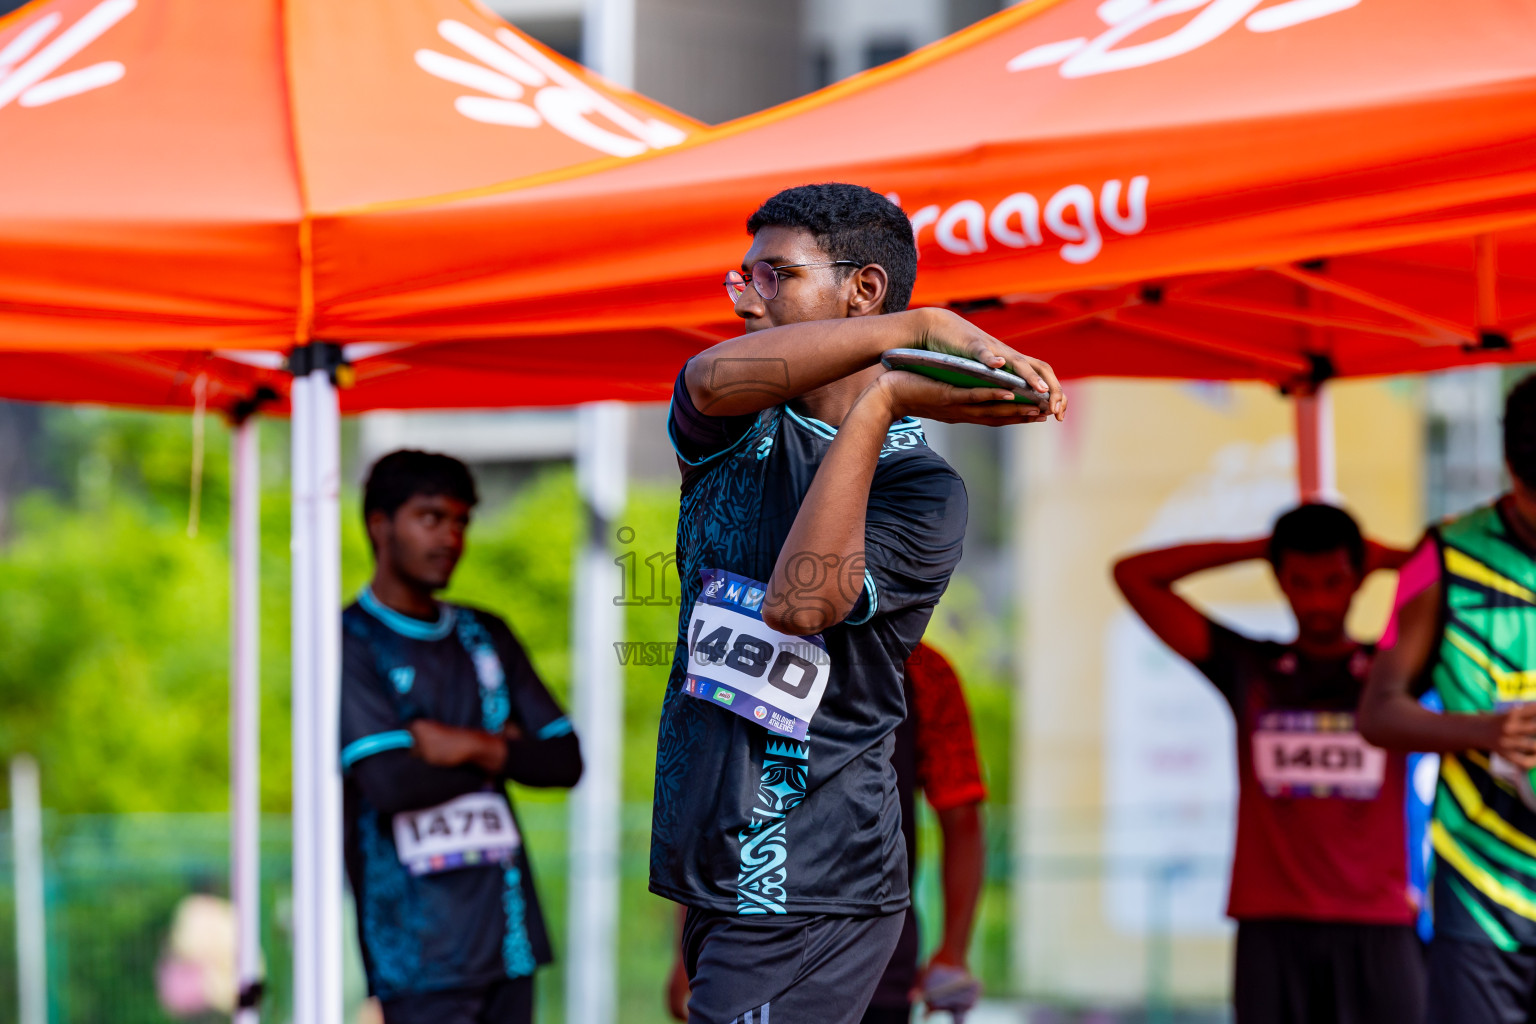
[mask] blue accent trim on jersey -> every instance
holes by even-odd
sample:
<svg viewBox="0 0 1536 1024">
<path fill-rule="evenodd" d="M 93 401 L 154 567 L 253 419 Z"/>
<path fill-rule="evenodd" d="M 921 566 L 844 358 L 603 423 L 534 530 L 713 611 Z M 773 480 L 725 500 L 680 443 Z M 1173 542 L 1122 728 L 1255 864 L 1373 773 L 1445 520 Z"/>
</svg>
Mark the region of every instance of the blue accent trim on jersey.
<svg viewBox="0 0 1536 1024">
<path fill-rule="evenodd" d="M 563 716 L 546 725 L 536 732 L 537 740 L 546 740 L 570 735 L 573 731 L 573 726 L 567 717 Z"/>
<path fill-rule="evenodd" d="M 729 453 L 742 444 L 754 431 L 750 428 L 739 438 L 729 446 L 717 452 L 698 460 L 691 459 L 682 453 L 674 433 L 674 425 L 675 421 L 672 415 L 672 406 L 675 399 L 669 402 L 667 425 L 667 434 L 669 442 L 677 457 L 685 464 L 691 467 L 696 467 L 704 465 Z"/>
<path fill-rule="evenodd" d="M 363 737 L 347 745 L 341 752 L 340 758 L 342 771 L 346 772 L 357 762 L 369 756 L 390 750 L 409 749 L 415 744 L 412 734 L 405 730 L 396 730 Z"/>
<path fill-rule="evenodd" d="M 358 602 L 361 607 L 393 631 L 410 639 L 429 641 L 442 640 L 452 632 L 456 616 L 456 610 L 452 605 L 441 604 L 439 618 L 435 623 L 427 623 L 402 614 L 388 607 L 378 600 L 368 585 L 359 593 Z"/>
<path fill-rule="evenodd" d="M 795 412 L 790 406 L 784 405 L 785 411 L 794 422 L 828 440 L 835 438 L 837 429 L 817 418 L 804 416 Z"/>
<path fill-rule="evenodd" d="M 864 588 L 868 597 L 868 611 L 864 616 L 858 619 L 849 618 L 844 620 L 844 625 L 862 625 L 868 623 L 878 611 L 878 592 L 871 573 L 866 569 L 864 573 Z"/>
<path fill-rule="evenodd" d="M 522 876 L 519 867 L 515 863 L 507 867 L 504 876 L 504 889 L 503 906 L 506 917 L 506 929 L 503 944 L 503 961 L 507 976 L 513 978 L 528 977 L 534 974 L 537 966 L 526 930 L 526 907 L 522 885 Z"/>
<path fill-rule="evenodd" d="M 821 437 L 830 440 L 836 438 L 837 428 L 819 419 L 798 414 L 786 404 L 783 408 L 793 421 Z M 921 421 L 915 417 L 907 416 L 895 422 L 888 428 L 887 435 L 921 429 Z"/>
</svg>

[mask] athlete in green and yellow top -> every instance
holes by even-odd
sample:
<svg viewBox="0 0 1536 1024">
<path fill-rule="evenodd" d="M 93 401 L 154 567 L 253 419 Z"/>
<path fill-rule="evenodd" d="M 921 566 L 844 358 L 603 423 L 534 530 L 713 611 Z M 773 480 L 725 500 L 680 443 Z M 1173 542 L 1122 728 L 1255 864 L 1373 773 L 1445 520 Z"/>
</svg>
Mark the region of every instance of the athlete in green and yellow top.
<svg viewBox="0 0 1536 1024">
<path fill-rule="evenodd" d="M 1536 798 L 1531 773 L 1536 767 L 1536 375 L 1512 390 L 1505 409 L 1504 442 L 1512 489 L 1494 504 L 1438 526 L 1400 572 L 1396 611 L 1367 684 L 1357 721 L 1366 740 L 1386 748 L 1442 752 L 1443 756 L 1431 830 L 1436 858 L 1432 894 L 1435 928 L 1429 963 L 1428 1024 L 1530 1021 L 1536 1008 Z M 1440 716 L 1419 706 L 1416 696 L 1433 686 L 1448 712 Z"/>
</svg>

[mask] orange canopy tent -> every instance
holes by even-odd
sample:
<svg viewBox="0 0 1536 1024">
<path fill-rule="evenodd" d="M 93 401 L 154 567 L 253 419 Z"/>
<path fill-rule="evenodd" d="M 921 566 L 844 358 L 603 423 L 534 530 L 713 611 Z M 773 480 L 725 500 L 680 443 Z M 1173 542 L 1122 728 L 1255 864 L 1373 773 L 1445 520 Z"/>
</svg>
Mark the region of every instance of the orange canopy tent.
<svg viewBox="0 0 1536 1024">
<path fill-rule="evenodd" d="M 341 0 L 291 6 L 281 26 L 274 5 L 163 5 L 238 39 L 268 39 L 267 61 L 237 77 L 228 58 L 199 60 L 144 9 L 124 18 L 48 81 L 72 81 L 124 54 L 122 80 L 59 100 L 60 87 L 0 106 L 0 127 L 26 157 L 0 165 L 0 238 L 0 366 L 8 395 L 47 399 L 68 370 L 99 399 L 188 405 L 202 376 L 213 404 L 245 394 L 255 378 L 283 386 L 279 354 L 302 336 L 352 343 L 358 386 L 342 396 L 344 408 L 495 405 L 605 397 L 660 397 L 685 355 L 735 330 L 718 281 L 744 248 L 743 219 L 774 189 L 811 180 L 857 180 L 897 196 L 914 220 L 922 256 L 916 302 L 951 305 L 1066 373 L 1291 380 L 1420 370 L 1529 355 L 1536 318 L 1536 10 L 1514 0 L 1040 0 L 1022 4 L 893 64 L 666 149 L 688 122 L 631 96 L 637 127 L 590 114 L 611 154 L 575 144 L 547 118 L 538 129 L 512 125 L 538 96 L 479 42 L 466 49 L 441 34 L 455 20 L 525 63 L 474 10 L 454 0 L 387 7 Z M 57 0 L 0 23 L 0 47 L 12 47 L 40 12 L 99 10 L 110 5 Z M 133 374 L 89 372 L 84 352 L 134 348 Z M 292 84 L 291 122 L 266 89 Z M 194 113 L 190 130 L 173 129 L 165 111 Z M 577 385 L 568 374 L 572 351 L 590 368 Z M 279 153 L 246 159 L 259 137 Z M 151 190 L 124 204 L 128 185 Z"/>
<path fill-rule="evenodd" d="M 424 241 L 347 254 L 329 232 L 350 210 L 520 180 L 546 182 L 621 162 L 684 141 L 699 125 L 548 52 L 468 0 L 43 0 L 0 20 L 0 395 L 11 398 L 144 405 L 204 405 L 236 415 L 234 484 L 234 878 L 242 1024 L 254 1024 L 261 958 L 256 934 L 255 769 L 256 445 L 248 415 L 265 388 L 288 401 L 293 417 L 294 1021 L 327 1024 L 341 1014 L 341 819 L 337 718 L 340 665 L 337 394 L 332 381 L 343 352 L 325 332 L 338 323 L 337 294 L 364 302 L 381 279 L 372 275 Z M 380 400 L 420 405 L 422 377 L 444 405 L 479 382 L 474 372 L 418 370 L 406 382 L 393 363 L 375 362 L 368 373 Z M 504 380 L 492 404 L 552 404 L 600 397 L 582 383 L 508 390 Z M 434 286 L 412 262 L 382 288 L 385 295 Z M 499 259 L 533 274 L 515 232 Z M 353 358 L 389 350 L 388 337 L 347 348 Z"/>
<path fill-rule="evenodd" d="M 1066 373 L 1285 380 L 1424 370 L 1486 360 L 1531 358 L 1536 323 L 1536 7 L 1504 0 L 1036 0 L 1011 9 L 895 63 L 609 171 L 528 187 L 523 183 L 351 212 L 316 226 L 337 253 L 400 252 L 388 267 L 335 263 L 316 287 L 335 300 L 326 336 L 462 339 L 398 356 L 492 372 L 521 350 L 506 339 L 580 331 L 582 349 L 608 365 L 624 365 L 684 325 L 718 338 L 733 331 L 719 280 L 744 249 L 743 221 L 761 199 L 787 184 L 855 180 L 898 197 L 917 230 L 921 257 L 916 303 L 950 304 Z M 540 268 L 531 278 L 509 259 L 514 250 Z M 404 293 L 389 287 L 403 273 L 424 286 Z M 595 300 L 598 284 L 623 301 Z M 405 251 L 405 239 L 441 239 Z"/>
<path fill-rule="evenodd" d="M 5 397 L 191 405 L 196 381 L 215 408 L 239 402 L 256 383 L 283 384 L 272 355 L 223 359 L 213 353 L 283 353 L 341 326 L 334 300 L 431 288 L 436 274 L 419 275 L 416 240 L 346 254 L 330 234 L 350 210 L 510 182 L 556 180 L 679 143 L 698 124 L 603 79 L 529 40 L 472 0 L 239 0 L 47 0 L 0 21 L 0 386 Z M 529 273 L 521 230 L 502 240 L 502 271 Z M 409 251 L 411 265 L 382 286 L 376 273 Z M 456 383 L 447 372 L 437 392 L 450 396 Z"/>
</svg>

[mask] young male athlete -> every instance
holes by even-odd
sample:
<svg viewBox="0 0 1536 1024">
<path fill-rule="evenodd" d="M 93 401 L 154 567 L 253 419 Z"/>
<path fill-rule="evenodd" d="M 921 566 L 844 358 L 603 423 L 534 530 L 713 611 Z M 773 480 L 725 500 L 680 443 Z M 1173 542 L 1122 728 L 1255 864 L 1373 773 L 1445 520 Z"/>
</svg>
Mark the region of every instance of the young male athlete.
<svg viewBox="0 0 1536 1024">
<path fill-rule="evenodd" d="M 970 714 L 957 676 L 946 658 L 925 643 L 919 643 L 907 663 L 903 687 L 908 714 L 896 731 L 891 765 L 895 768 L 910 886 L 915 868 L 916 845 L 915 794 L 920 788 L 938 817 L 942 846 L 943 919 L 940 943 L 925 966 L 920 963 L 918 923 L 913 907 L 907 907 L 898 944 L 880 979 L 861 1024 L 908 1024 L 915 1000 L 923 1000 L 930 1010 L 947 1010 L 959 1024 L 980 997 L 980 985 L 969 971 L 968 954 L 972 927 L 984 877 L 985 847 L 980 808 L 987 794 L 977 759 Z M 688 1021 L 689 983 L 680 952 L 669 981 L 668 1006 L 675 1020 Z"/>
<path fill-rule="evenodd" d="M 1232 708 L 1237 722 L 1239 788 L 1238 819 L 1228 912 L 1238 923 L 1233 1002 L 1237 1024 L 1417 1024 L 1423 1013 L 1423 967 L 1408 890 L 1404 758 L 1368 745 L 1356 730 L 1354 716 L 1374 650 L 1346 634 L 1346 616 L 1360 584 L 1372 570 L 1399 566 L 1407 554 L 1364 541 L 1355 520 L 1337 507 L 1304 504 L 1279 518 L 1270 537 L 1242 542 L 1190 544 L 1131 556 L 1115 564 L 1114 578 L 1131 606 L 1160 638 L 1213 682 Z M 1197 572 L 1255 559 L 1267 559 L 1297 621 L 1297 639 L 1288 643 L 1254 640 L 1212 620 L 1175 592 L 1174 583 Z"/>
<path fill-rule="evenodd" d="M 552 958 L 550 946 L 505 783 L 569 787 L 578 782 L 582 766 L 577 738 L 504 621 L 486 612 L 436 601 L 432 595 L 447 586 L 461 555 L 476 489 L 467 467 L 451 457 L 399 450 L 378 460 L 365 485 L 364 518 L 377 565 L 372 580 L 343 615 L 342 747 L 346 864 L 357 903 L 359 935 L 370 991 L 381 1000 L 385 1024 L 525 1024 L 533 1019 L 533 973 Z"/>
<path fill-rule="evenodd" d="M 1000 425 L 1064 415 L 1066 402 L 1047 365 L 1014 352 L 950 312 L 908 309 L 917 257 L 909 221 L 894 204 L 863 187 L 829 184 L 791 188 L 769 199 L 749 220 L 750 249 L 725 284 L 747 333 L 690 359 L 675 385 L 669 428 L 683 473 L 677 549 L 683 601 L 678 643 L 659 730 L 651 867 L 651 890 L 688 907 L 682 943 L 691 984 L 690 1019 L 707 1024 L 857 1023 L 899 938 L 909 897 L 891 750 L 893 730 L 904 716 L 901 673 L 959 557 L 967 509 L 961 480 L 924 442 L 917 416 Z M 1042 393 L 1046 413 L 994 389 L 958 389 L 905 371 L 883 372 L 879 355 L 896 346 L 944 351 L 1011 368 Z"/>
<path fill-rule="evenodd" d="M 1536 460 L 1536 377 L 1528 377 L 1508 395 L 1504 420 L 1504 449 L 1511 490 L 1492 504 L 1435 527 L 1401 571 L 1395 617 L 1373 667 L 1359 713 L 1362 732 L 1371 741 L 1389 749 L 1442 752 L 1441 769 L 1432 822 L 1434 937 L 1429 948 L 1429 1024 L 1500 1024 L 1536 1020 L 1536 803 L 1530 771 L 1536 767 Z M 1432 686 L 1446 709 L 1440 715 L 1421 707 L 1416 696 Z"/>
</svg>

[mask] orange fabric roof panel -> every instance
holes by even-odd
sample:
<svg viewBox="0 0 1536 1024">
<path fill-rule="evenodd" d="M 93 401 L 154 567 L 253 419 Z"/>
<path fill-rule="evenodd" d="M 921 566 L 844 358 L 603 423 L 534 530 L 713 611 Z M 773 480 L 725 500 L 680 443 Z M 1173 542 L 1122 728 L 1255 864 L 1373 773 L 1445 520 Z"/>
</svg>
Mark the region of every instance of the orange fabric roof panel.
<svg viewBox="0 0 1536 1024">
<path fill-rule="evenodd" d="M 745 248 L 741 225 L 758 202 L 781 187 L 813 181 L 852 180 L 897 196 L 913 220 L 922 254 L 916 301 L 930 303 L 1060 292 L 1161 276 L 1241 268 L 1422 242 L 1536 222 L 1536 7 L 1508 0 L 1125 0 L 1039 0 L 1021 5 L 896 63 L 612 170 L 530 187 L 482 191 L 455 201 L 356 212 L 324 225 L 339 250 L 398 249 L 404 237 L 438 241 L 398 256 L 420 292 L 388 292 L 383 268 L 347 267 L 330 293 L 334 328 L 348 334 L 426 338 L 436 326 L 461 337 L 577 327 L 649 326 L 711 319 L 718 278 Z M 626 294 L 624 303 L 603 303 L 594 280 Z M 513 249 L 539 266 L 531 279 L 512 258 Z M 450 234 L 464 244 L 440 258 Z"/>
<path fill-rule="evenodd" d="M 460 0 L 380 3 L 376 0 L 308 0 L 287 5 L 288 57 L 296 131 L 311 210 L 323 212 L 434 195 L 609 164 L 682 142 L 698 123 L 605 80 L 525 37 L 481 4 Z"/>
<path fill-rule="evenodd" d="M 285 349 L 317 328 L 315 278 L 334 256 L 315 247 L 311 223 L 317 212 L 405 200 L 526 178 L 548 179 L 620 162 L 684 140 L 697 123 L 613 84 L 532 42 L 476 3 L 447 0 L 39 0 L 0 20 L 0 351 Z M 388 273 L 390 250 L 373 250 L 359 259 Z M 389 290 L 410 286 L 394 275 Z"/>
<path fill-rule="evenodd" d="M 736 330 L 718 282 L 745 249 L 744 219 L 774 190 L 810 181 L 855 180 L 897 197 L 912 218 L 921 256 L 916 301 L 971 310 L 982 325 L 1076 374 L 1290 378 L 1395 372 L 1532 356 L 1536 342 L 1536 5 L 1504 0 L 1032 0 L 899 61 L 770 111 L 708 130 L 560 59 L 464 0 L 45 0 L 0 24 L 0 349 L 284 349 L 296 338 L 423 344 L 362 357 L 348 405 L 459 405 L 566 395 L 551 369 L 527 370 L 545 351 L 601 353 L 603 393 L 654 392 L 682 354 Z"/>
<path fill-rule="evenodd" d="M 302 212 L 293 176 L 275 4 L 148 0 L 55 0 L 28 6 L 0 21 L 0 347 L 75 349 L 156 345 L 215 346 L 276 343 L 291 337 L 298 292 L 298 263 L 292 228 Z M 239 40 L 240 59 L 231 59 L 228 40 Z"/>
</svg>

